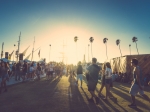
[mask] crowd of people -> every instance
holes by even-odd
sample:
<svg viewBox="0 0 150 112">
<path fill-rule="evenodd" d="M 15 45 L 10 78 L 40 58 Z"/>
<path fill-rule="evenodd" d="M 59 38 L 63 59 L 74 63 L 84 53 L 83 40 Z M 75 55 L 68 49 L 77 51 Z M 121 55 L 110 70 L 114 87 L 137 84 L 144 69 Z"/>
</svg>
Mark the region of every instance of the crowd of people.
<svg viewBox="0 0 150 112">
<path fill-rule="evenodd" d="M 22 81 L 20 82 L 29 81 L 40 80 L 41 77 L 39 76 L 46 74 L 46 80 L 50 80 L 52 77 L 63 76 L 61 75 L 70 73 L 72 78 L 76 67 L 77 66 L 71 65 L 66 65 L 62 63 L 51 62 L 47 64 L 43 63 L 29 62 L 23 61 L 25 62 L 18 61 L 17 63 L 13 63 L 11 66 L 8 62 L 1 61 L 0 64 L 0 78 L 2 79 L 0 87 L 0 94 L 2 90 L 4 87 L 4 92 L 7 92 L 7 88 L 6 81 L 9 81 L 13 76 L 15 81 Z"/>
<path fill-rule="evenodd" d="M 68 65 L 66 65 L 62 63 L 57 63 L 51 62 L 47 64 L 43 63 L 42 64 L 34 62 L 28 64 L 25 60 L 22 64 L 20 61 L 18 63 L 14 63 L 10 68 L 9 63 L 1 61 L 0 66 L 0 76 L 2 79 L 0 89 L 0 94 L 1 92 L 4 87 L 4 92 L 8 92 L 7 91 L 6 81 L 9 81 L 10 78 L 14 76 L 15 77 L 15 81 L 20 81 L 22 78 L 22 82 L 32 80 L 33 82 L 36 78 L 36 80 L 40 80 L 40 76 L 46 74 L 46 80 L 50 80 L 53 77 L 60 77 L 64 74 L 68 75 L 69 74 L 71 78 L 76 76 L 76 80 L 75 85 L 79 85 L 78 80 L 80 79 L 81 84 L 80 85 L 81 89 L 82 87 L 83 74 L 85 73 L 86 78 L 87 82 L 88 90 L 90 92 L 91 96 L 92 97 L 88 99 L 89 102 L 93 102 L 95 98 L 96 105 L 97 104 L 99 103 L 99 97 L 101 97 L 103 88 L 105 87 L 106 91 L 105 99 L 104 97 L 103 100 L 107 100 L 109 98 L 113 98 L 115 102 L 117 102 L 117 98 L 112 94 L 110 88 L 113 87 L 113 83 L 114 81 L 128 83 L 129 81 L 129 76 L 125 73 L 120 73 L 122 72 L 117 73 L 112 71 L 111 66 L 109 62 L 104 63 L 102 67 L 97 65 L 97 60 L 96 58 L 92 58 L 92 63 L 88 65 L 87 66 L 85 70 L 81 63 L 82 62 L 78 62 L 77 66 L 72 65 L 74 64 Z M 128 106 L 134 107 L 136 106 L 135 101 L 135 95 L 139 92 L 146 100 L 150 102 L 150 100 L 148 96 L 144 94 L 143 88 L 146 82 L 148 85 L 149 81 L 149 75 L 147 75 L 143 80 L 142 72 L 139 66 L 138 65 L 138 60 L 136 59 L 132 59 L 130 64 L 134 67 L 133 72 L 133 78 L 132 85 L 129 92 L 131 95 L 132 103 Z M 101 86 L 98 93 L 98 97 L 94 92 L 96 88 L 98 82 L 99 76 L 100 73 L 101 75 Z"/>
<path fill-rule="evenodd" d="M 89 99 L 90 102 L 93 102 L 93 99 L 95 99 L 97 105 L 99 102 L 99 98 L 97 98 L 102 96 L 102 93 L 101 93 L 104 87 L 105 87 L 106 91 L 105 99 L 104 97 L 103 100 L 107 100 L 109 98 L 113 98 L 116 103 L 117 99 L 111 92 L 110 88 L 113 87 L 113 81 L 120 81 L 125 81 L 126 78 L 120 78 L 116 77 L 113 79 L 113 74 L 110 63 L 108 62 L 104 63 L 103 66 L 102 71 L 101 68 L 100 67 L 96 65 L 96 58 L 94 58 L 92 59 L 92 63 L 87 69 L 87 70 L 86 74 L 88 83 L 88 91 L 90 92 L 91 96 Z M 138 60 L 134 58 L 134 59 L 131 60 L 131 65 L 134 69 L 133 70 L 133 79 L 131 85 L 130 91 L 129 92 L 131 96 L 132 102 L 132 103 L 127 106 L 131 107 L 136 107 L 135 98 L 136 94 L 138 93 L 146 100 L 150 103 L 150 98 L 145 94 L 144 93 L 144 83 L 142 71 L 139 65 L 138 64 Z M 100 89 L 97 97 L 96 94 L 94 92 L 96 88 L 96 86 L 98 82 L 98 75 L 100 71 L 101 70 L 102 72 L 102 81 Z M 126 77 L 127 77 L 125 73 L 123 76 Z M 116 76 L 116 74 L 114 74 L 114 76 Z M 121 75 L 120 73 L 119 75 Z"/>
</svg>

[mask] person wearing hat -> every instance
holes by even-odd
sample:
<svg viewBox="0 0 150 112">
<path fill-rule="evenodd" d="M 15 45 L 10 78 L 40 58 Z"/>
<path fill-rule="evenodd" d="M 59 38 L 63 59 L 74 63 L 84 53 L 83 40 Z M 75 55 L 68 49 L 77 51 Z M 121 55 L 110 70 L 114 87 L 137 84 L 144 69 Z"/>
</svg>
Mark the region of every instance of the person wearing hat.
<svg viewBox="0 0 150 112">
<path fill-rule="evenodd" d="M 77 78 L 76 83 L 78 86 L 78 81 L 80 78 L 81 84 L 81 86 L 80 86 L 82 89 L 82 85 L 83 73 L 83 69 L 81 63 L 81 61 L 79 61 L 77 67 Z"/>
<path fill-rule="evenodd" d="M 97 64 L 96 65 L 97 59 L 96 58 L 92 58 L 92 63 L 87 69 L 87 73 L 85 73 L 89 75 L 88 80 L 88 90 L 90 93 L 92 97 L 89 99 L 88 100 L 89 102 L 93 102 L 93 99 L 94 97 L 97 105 L 99 103 L 99 99 L 95 94 L 94 92 L 96 88 L 96 86 L 98 82 L 98 76 L 101 69 Z"/>
</svg>

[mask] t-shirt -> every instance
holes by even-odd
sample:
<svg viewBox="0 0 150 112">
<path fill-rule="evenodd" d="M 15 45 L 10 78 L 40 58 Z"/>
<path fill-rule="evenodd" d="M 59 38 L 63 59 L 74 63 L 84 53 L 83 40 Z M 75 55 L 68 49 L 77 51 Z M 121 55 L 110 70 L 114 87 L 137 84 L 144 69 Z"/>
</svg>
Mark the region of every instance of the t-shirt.
<svg viewBox="0 0 150 112">
<path fill-rule="evenodd" d="M 27 68 L 27 64 L 24 64 L 23 67 L 23 72 L 27 72 L 28 66 Z"/>
<path fill-rule="evenodd" d="M 105 79 L 111 79 L 112 77 L 112 70 L 111 69 L 106 67 L 105 74 Z M 108 75 L 107 73 L 108 71 Z"/>
<path fill-rule="evenodd" d="M 37 67 L 38 71 L 41 71 L 41 66 L 39 66 Z"/>
<path fill-rule="evenodd" d="M 31 73 L 34 69 L 32 66 L 30 66 L 29 70 Z"/>
<path fill-rule="evenodd" d="M 1 67 L 1 74 L 2 76 L 8 74 L 8 72 L 9 68 L 7 68 Z"/>
<path fill-rule="evenodd" d="M 16 70 L 19 71 L 20 71 L 21 64 L 19 63 L 17 63 L 16 66 Z"/>
<path fill-rule="evenodd" d="M 77 68 L 77 74 L 82 74 L 83 72 L 82 66 L 80 65 L 78 65 Z"/>
<path fill-rule="evenodd" d="M 37 66 L 35 62 L 33 65 L 34 70 L 36 70 Z"/>
<path fill-rule="evenodd" d="M 49 65 L 49 70 L 51 71 L 55 70 L 53 68 L 53 65 Z"/>
<path fill-rule="evenodd" d="M 16 66 L 14 64 L 12 67 L 12 71 L 15 71 L 16 70 Z"/>
<path fill-rule="evenodd" d="M 99 72 L 101 69 L 98 65 L 94 64 L 93 64 L 89 66 L 88 65 L 87 69 L 89 73 L 89 80 L 87 81 L 98 82 L 98 78 Z"/>
</svg>

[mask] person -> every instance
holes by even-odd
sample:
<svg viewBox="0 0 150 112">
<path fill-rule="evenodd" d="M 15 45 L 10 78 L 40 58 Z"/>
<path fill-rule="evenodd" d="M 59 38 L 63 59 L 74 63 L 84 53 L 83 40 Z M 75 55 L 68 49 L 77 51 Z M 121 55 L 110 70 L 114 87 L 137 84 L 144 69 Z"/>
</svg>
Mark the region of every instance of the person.
<svg viewBox="0 0 150 112">
<path fill-rule="evenodd" d="M 93 102 L 93 99 L 94 97 L 97 105 L 99 102 L 99 98 L 96 96 L 94 91 L 95 91 L 97 83 L 98 83 L 98 76 L 101 69 L 97 64 L 96 65 L 97 59 L 96 58 L 92 58 L 92 64 L 88 67 L 86 72 L 88 72 L 85 74 L 89 74 L 88 83 L 88 91 L 90 92 L 91 96 L 92 97 L 88 99 L 89 102 Z"/>
<path fill-rule="evenodd" d="M 24 61 L 22 73 L 22 78 L 23 80 L 21 81 L 25 81 L 25 77 L 27 74 L 28 70 L 28 66 L 26 61 Z"/>
<path fill-rule="evenodd" d="M 37 63 L 37 79 L 40 80 L 41 71 L 41 67 L 39 63 Z"/>
<path fill-rule="evenodd" d="M 132 103 L 127 106 L 132 107 L 136 107 L 135 99 L 135 95 L 139 92 L 140 95 L 144 97 L 147 101 L 149 101 L 150 104 L 150 99 L 146 94 L 145 95 L 143 90 L 144 86 L 143 77 L 142 79 L 143 75 L 142 77 L 142 71 L 139 65 L 138 64 L 138 60 L 135 58 L 134 57 L 131 61 L 131 66 L 133 66 L 134 67 L 133 72 L 133 79 L 131 87 L 129 92 L 131 95 Z"/>
<path fill-rule="evenodd" d="M 15 80 L 18 81 L 19 80 L 20 82 L 20 77 L 21 73 L 20 69 L 21 65 L 20 60 L 16 65 L 16 71 Z M 17 77 L 18 77 L 18 78 L 17 79 Z"/>
<path fill-rule="evenodd" d="M 9 67 L 7 63 L 5 62 L 1 62 L 1 71 L 2 79 L 1 83 L 0 92 L 0 94 L 4 85 L 5 90 L 4 91 L 4 92 L 8 92 L 7 91 L 6 81 L 9 80 L 9 74 L 8 76 Z"/>
<path fill-rule="evenodd" d="M 112 81 L 112 73 L 111 66 L 109 62 L 106 62 L 105 65 L 106 66 L 104 76 L 105 74 L 105 82 L 106 94 L 105 98 L 102 100 L 107 100 L 108 98 L 108 96 L 114 98 L 115 102 L 117 101 L 117 97 L 116 99 L 113 94 L 110 92 L 110 88 Z"/>
<path fill-rule="evenodd" d="M 80 78 L 81 83 L 80 87 L 82 88 L 82 84 L 83 74 L 83 69 L 81 63 L 81 61 L 78 62 L 77 71 L 77 76 L 76 83 L 78 86 L 78 81 Z"/>
<path fill-rule="evenodd" d="M 34 80 L 34 69 L 33 64 L 32 62 L 29 68 L 29 72 L 30 76 L 28 76 L 32 79 L 30 80 Z"/>
<path fill-rule="evenodd" d="M 49 71 L 50 73 L 49 66 L 49 62 L 46 66 L 45 73 L 46 71 L 46 80 L 49 80 L 49 76 L 50 74 Z"/>
<path fill-rule="evenodd" d="M 106 66 L 104 62 L 102 72 L 103 76 L 102 74 L 101 85 L 101 87 L 99 91 L 98 96 L 101 97 L 102 95 L 102 93 L 101 93 L 103 89 L 105 86 L 105 70 Z"/>
<path fill-rule="evenodd" d="M 50 72 L 49 72 L 51 77 L 53 77 L 54 70 L 54 66 L 53 63 L 50 63 L 49 68 Z"/>
<path fill-rule="evenodd" d="M 17 64 L 13 63 L 12 68 L 12 73 L 10 77 L 11 79 L 11 77 L 16 75 L 16 65 Z"/>
</svg>

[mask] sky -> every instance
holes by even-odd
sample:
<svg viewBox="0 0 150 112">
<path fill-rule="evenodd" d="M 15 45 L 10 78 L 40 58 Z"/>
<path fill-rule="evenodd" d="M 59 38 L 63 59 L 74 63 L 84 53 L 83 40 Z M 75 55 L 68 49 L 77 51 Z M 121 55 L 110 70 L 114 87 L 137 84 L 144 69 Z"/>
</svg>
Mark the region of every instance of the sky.
<svg viewBox="0 0 150 112">
<path fill-rule="evenodd" d="M 35 38 L 35 42 L 34 49 L 33 60 L 37 62 L 41 58 L 46 58 L 46 62 L 53 61 L 62 61 L 62 52 L 65 52 L 65 62 L 69 64 L 71 63 L 75 64 L 79 61 L 83 61 L 84 55 L 87 63 L 90 59 L 91 61 L 92 55 L 97 58 L 98 62 L 103 62 L 110 59 L 121 56 L 119 49 L 119 46 L 116 45 L 116 40 L 120 38 L 120 46 L 122 55 L 130 55 L 129 44 L 131 44 L 131 54 L 137 54 L 136 45 L 132 41 L 132 37 L 136 36 L 138 39 L 137 43 L 139 54 L 149 54 L 150 42 L 150 0 L 0 0 L 0 46 L 4 42 L 4 52 L 8 52 L 10 53 L 14 50 L 16 51 L 20 33 L 21 31 L 20 53 L 21 53 L 29 46 L 30 46 L 24 57 L 25 58 L 32 52 L 33 46 L 34 36 Z M 107 45 L 107 50 L 108 58 L 107 60 L 106 53 L 106 47 L 103 41 L 104 37 L 108 38 Z M 90 36 L 94 38 L 92 45 L 89 41 Z M 78 41 L 74 43 L 74 38 L 76 36 L 78 37 Z M 40 48 L 40 57 L 38 55 L 39 50 L 36 49 Z M 91 51 L 91 45 L 92 47 L 92 54 Z M 0 52 L 2 48 L 0 47 Z M 13 45 L 16 44 L 16 47 Z M 90 45 L 88 48 L 88 44 Z"/>
</svg>

